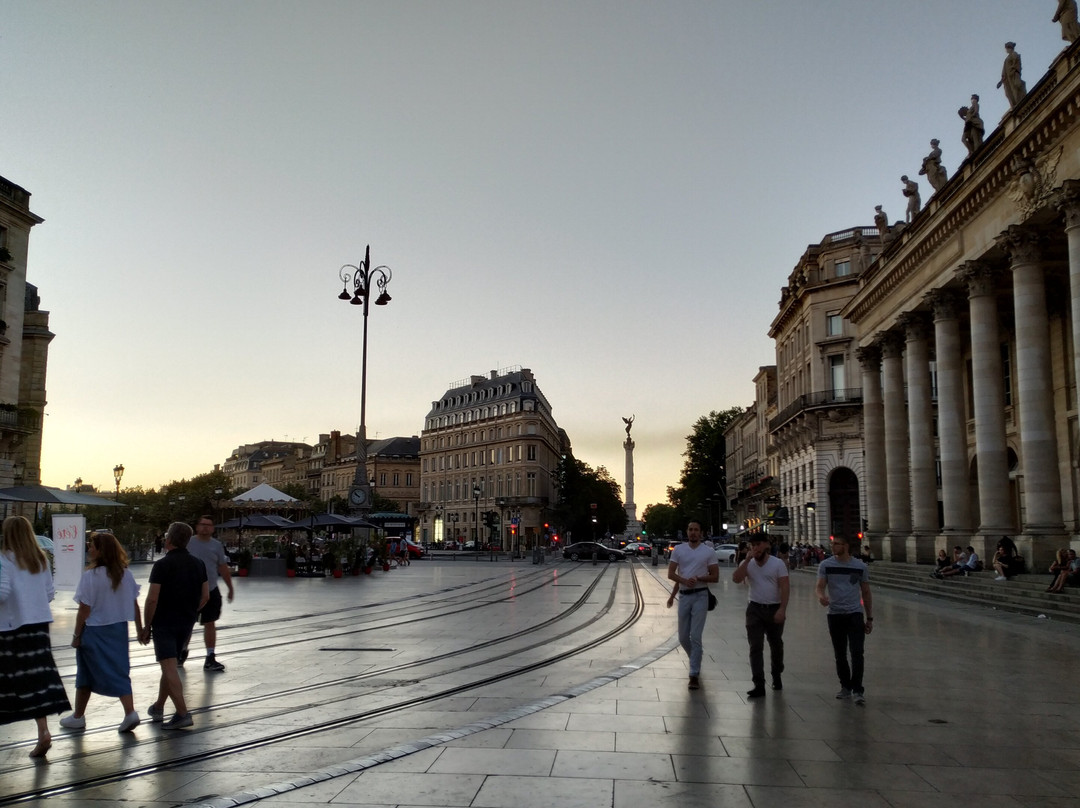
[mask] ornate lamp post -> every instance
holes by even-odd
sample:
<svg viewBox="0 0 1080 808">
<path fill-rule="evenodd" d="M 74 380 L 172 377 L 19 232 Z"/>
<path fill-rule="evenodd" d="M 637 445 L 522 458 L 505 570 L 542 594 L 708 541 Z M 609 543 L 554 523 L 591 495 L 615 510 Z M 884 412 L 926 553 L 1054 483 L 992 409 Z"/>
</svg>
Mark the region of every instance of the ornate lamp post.
<svg viewBox="0 0 1080 808">
<path fill-rule="evenodd" d="M 482 490 L 478 484 L 473 486 L 473 492 L 475 504 L 474 523 L 474 550 L 479 551 L 479 530 L 478 505 Z"/>
<path fill-rule="evenodd" d="M 337 297 L 354 305 L 362 306 L 363 325 L 361 380 L 361 411 L 357 442 L 357 468 L 349 495 L 350 508 L 356 513 L 365 514 L 371 510 L 371 489 L 366 470 L 366 391 L 368 324 L 369 307 L 375 288 L 380 290 L 374 305 L 385 306 L 392 300 L 386 289 L 392 277 L 392 271 L 386 266 L 372 267 L 370 260 L 370 244 L 365 249 L 365 258 L 357 265 L 344 264 L 339 272 L 339 277 L 343 283 L 343 290 Z M 348 291 L 351 283 L 353 292 Z"/>
<path fill-rule="evenodd" d="M 457 524 L 459 520 L 459 514 L 456 512 L 452 512 L 447 518 L 449 522 L 453 525 L 452 530 L 452 539 L 455 544 L 457 544 Z"/>
<path fill-rule="evenodd" d="M 125 470 L 123 464 L 119 464 L 114 467 L 113 471 L 116 489 L 115 501 L 119 503 L 119 493 L 121 480 Z"/>
</svg>

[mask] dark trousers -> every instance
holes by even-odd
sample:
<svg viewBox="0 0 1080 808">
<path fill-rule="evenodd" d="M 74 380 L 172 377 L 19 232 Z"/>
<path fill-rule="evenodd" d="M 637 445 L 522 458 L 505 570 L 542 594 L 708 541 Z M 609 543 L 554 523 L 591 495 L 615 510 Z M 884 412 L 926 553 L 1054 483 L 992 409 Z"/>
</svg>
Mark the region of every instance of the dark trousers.
<svg viewBox="0 0 1080 808">
<path fill-rule="evenodd" d="M 842 688 L 856 692 L 863 692 L 864 652 L 865 628 L 864 616 L 862 612 L 843 614 L 827 614 L 829 631 L 833 647 L 837 672 Z M 849 668 L 848 653 L 849 647 L 851 659 Z"/>
<path fill-rule="evenodd" d="M 750 601 L 746 613 L 746 631 L 749 644 L 749 653 L 752 677 L 755 687 L 763 686 L 765 681 L 764 668 L 764 645 L 767 638 L 770 647 L 771 673 L 774 683 L 779 678 L 784 669 L 784 650 L 782 637 L 784 624 L 775 622 L 774 616 L 780 604 L 762 604 Z"/>
</svg>

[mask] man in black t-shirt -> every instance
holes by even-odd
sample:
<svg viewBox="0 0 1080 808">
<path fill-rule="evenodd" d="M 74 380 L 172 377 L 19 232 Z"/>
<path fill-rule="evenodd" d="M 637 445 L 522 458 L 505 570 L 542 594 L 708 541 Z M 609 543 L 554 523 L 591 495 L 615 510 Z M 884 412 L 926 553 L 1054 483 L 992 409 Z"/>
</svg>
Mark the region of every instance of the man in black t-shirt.
<svg viewBox="0 0 1080 808">
<path fill-rule="evenodd" d="M 145 645 L 153 638 L 155 654 L 162 670 L 157 699 L 147 710 L 154 723 L 163 721 L 165 699 L 171 698 L 177 712 L 162 728 L 175 729 L 193 726 L 193 721 L 184 700 L 183 688 L 178 671 L 178 655 L 191 633 L 199 610 L 210 599 L 205 565 L 186 550 L 192 534 L 191 526 L 177 521 L 168 527 L 165 539 L 166 555 L 155 563 L 151 570 L 149 591 L 144 603 L 144 627 L 139 639 Z"/>
</svg>

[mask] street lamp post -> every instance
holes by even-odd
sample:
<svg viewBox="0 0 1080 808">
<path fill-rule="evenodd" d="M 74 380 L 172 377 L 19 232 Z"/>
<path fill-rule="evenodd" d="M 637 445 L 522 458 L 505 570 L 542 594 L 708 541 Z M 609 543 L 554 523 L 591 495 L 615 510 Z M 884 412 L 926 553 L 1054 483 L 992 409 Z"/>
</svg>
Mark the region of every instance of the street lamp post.
<svg viewBox="0 0 1080 808">
<path fill-rule="evenodd" d="M 362 515 L 371 510 L 371 491 L 366 470 L 366 390 L 369 305 L 375 288 L 380 291 L 374 303 L 379 306 L 387 305 L 391 300 L 386 288 L 392 277 L 392 271 L 386 266 L 371 267 L 370 258 L 370 244 L 365 249 L 365 259 L 357 265 L 346 264 L 339 270 L 339 277 L 343 283 L 343 290 L 337 297 L 354 305 L 362 306 L 363 322 L 361 380 L 361 405 L 360 422 L 357 439 L 357 468 L 349 495 L 350 508 L 356 513 Z M 351 283 L 353 292 L 348 291 Z"/>
<path fill-rule="evenodd" d="M 115 501 L 119 503 L 119 493 L 121 480 L 125 470 L 123 464 L 119 464 L 113 468 L 113 471 L 116 489 Z"/>
<path fill-rule="evenodd" d="M 474 521 L 474 550 L 479 551 L 479 525 L 478 512 L 479 499 L 482 492 L 480 485 L 474 485 L 473 491 L 475 506 Z"/>
</svg>

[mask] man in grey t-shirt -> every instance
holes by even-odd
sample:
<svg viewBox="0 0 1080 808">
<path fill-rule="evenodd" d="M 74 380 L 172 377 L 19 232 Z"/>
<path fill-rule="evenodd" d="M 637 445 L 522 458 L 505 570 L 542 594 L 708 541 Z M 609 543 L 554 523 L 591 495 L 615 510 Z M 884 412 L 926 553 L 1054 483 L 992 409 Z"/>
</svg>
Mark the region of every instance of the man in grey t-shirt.
<svg viewBox="0 0 1080 808">
<path fill-rule="evenodd" d="M 228 602 L 233 602 L 234 589 L 227 557 L 221 543 L 213 537 L 215 525 L 212 516 L 204 515 L 197 520 L 194 535 L 188 546 L 189 553 L 203 562 L 206 568 L 210 599 L 199 612 L 198 621 L 204 626 L 204 640 L 206 648 L 206 659 L 204 663 L 204 670 L 219 672 L 224 672 L 225 666 L 216 659 L 216 622 L 220 617 L 222 609 L 222 599 L 218 584 L 219 577 L 225 581 L 228 592 Z M 181 666 L 188 656 L 188 647 L 182 650 L 179 662 Z"/>
<path fill-rule="evenodd" d="M 816 591 L 820 604 L 828 609 L 827 621 L 834 652 L 837 673 L 842 687 L 835 698 L 846 700 L 854 697 L 856 704 L 863 705 L 865 701 L 863 682 L 864 661 L 863 654 L 865 636 L 870 634 L 873 628 L 872 603 L 867 564 L 852 556 L 850 540 L 842 536 L 833 536 L 831 542 L 833 555 L 819 563 Z M 851 659 L 849 666 L 848 655 L 849 646 Z"/>
</svg>

